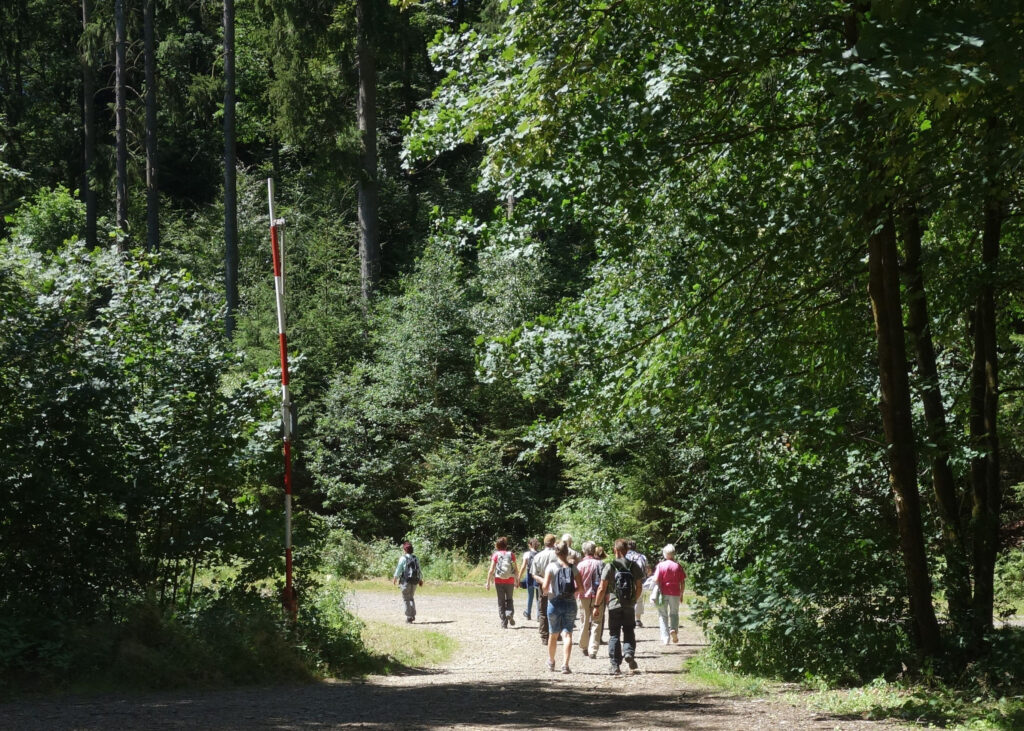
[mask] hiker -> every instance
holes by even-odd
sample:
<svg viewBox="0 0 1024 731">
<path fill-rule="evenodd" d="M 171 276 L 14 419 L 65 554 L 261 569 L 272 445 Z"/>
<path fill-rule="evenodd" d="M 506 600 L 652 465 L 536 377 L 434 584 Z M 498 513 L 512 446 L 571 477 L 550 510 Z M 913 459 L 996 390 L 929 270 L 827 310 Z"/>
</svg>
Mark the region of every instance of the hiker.
<svg viewBox="0 0 1024 731">
<path fill-rule="evenodd" d="M 551 533 L 545 535 L 544 542 L 545 548 L 534 557 L 531 563 L 531 574 L 538 586 L 543 586 L 544 573 L 549 563 L 555 560 L 554 546 L 556 538 Z M 549 636 L 547 613 L 548 598 L 542 589 L 539 594 L 538 608 L 537 612 L 539 636 L 543 644 L 547 645 Z"/>
<path fill-rule="evenodd" d="M 527 591 L 527 602 L 526 609 L 523 613 L 524 619 L 531 620 L 531 614 L 535 596 L 539 592 L 539 587 L 534 579 L 531 570 L 532 561 L 539 551 L 540 542 L 536 537 L 531 537 L 528 541 L 528 550 L 523 553 L 522 559 L 523 559 L 519 574 L 520 586 Z M 539 609 L 539 597 L 537 601 Z"/>
<path fill-rule="evenodd" d="M 416 614 L 414 595 L 417 587 L 423 585 L 422 576 L 418 560 L 414 554 L 411 542 L 405 541 L 402 546 L 404 552 L 398 562 L 393 579 L 393 584 L 401 586 L 402 596 L 404 601 L 406 621 L 410 623 L 414 622 Z"/>
<path fill-rule="evenodd" d="M 668 544 L 662 549 L 663 559 L 657 566 L 654 573 L 654 577 L 662 597 L 662 601 L 658 606 L 660 632 L 662 644 L 678 643 L 679 608 L 685 585 L 686 575 L 685 571 L 679 563 L 675 561 L 675 548 L 673 544 Z"/>
<path fill-rule="evenodd" d="M 590 641 L 595 622 L 592 614 L 593 604 L 601 579 L 603 564 L 595 558 L 596 544 L 592 541 L 585 541 L 582 545 L 583 558 L 576 565 L 581 577 L 582 583 L 579 593 L 580 613 L 582 625 L 579 637 L 579 644 L 584 655 L 588 657 L 596 657 L 597 649 L 600 642 L 600 629 L 597 633 L 596 642 Z"/>
<path fill-rule="evenodd" d="M 598 607 L 597 617 L 593 619 L 591 626 L 589 654 L 591 658 L 596 659 L 602 640 L 605 623 L 605 606 Z M 602 576 L 607 556 L 603 546 L 598 545 L 595 549 L 594 558 L 602 564 L 601 569 Z M 596 592 L 592 606 L 592 615 L 594 614 L 593 609 L 596 605 Z M 600 584 L 600 576 L 598 579 L 598 589 Z"/>
<path fill-rule="evenodd" d="M 593 613 L 598 613 L 603 605 L 607 604 L 609 637 L 608 643 L 611 674 L 619 676 L 621 663 L 624 659 L 632 671 L 637 671 L 637 664 L 635 660 L 635 623 L 634 609 L 636 597 L 642 591 L 643 573 L 636 563 L 626 558 L 627 540 L 619 538 L 614 542 L 614 560 L 605 565 L 599 590 L 594 602 Z"/>
<path fill-rule="evenodd" d="M 632 539 L 628 539 L 627 544 L 627 552 L 625 557 L 639 566 L 643 577 L 646 578 L 651 573 L 647 558 L 644 554 L 638 551 L 636 541 Z M 644 609 L 643 593 L 642 589 L 637 595 L 634 609 L 635 617 L 635 626 L 642 628 L 642 617 Z"/>
<path fill-rule="evenodd" d="M 568 546 L 569 558 L 569 562 L 574 565 L 578 563 L 582 558 L 581 553 L 572 548 L 573 542 L 573 537 L 567 533 L 561 537 L 562 542 Z"/>
<path fill-rule="evenodd" d="M 572 636 L 577 613 L 576 593 L 582 582 L 579 570 L 569 562 L 569 544 L 561 540 L 554 548 L 555 561 L 549 562 L 545 570 L 542 592 L 548 597 L 547 613 L 549 630 L 548 653 L 548 667 L 550 671 L 555 671 L 555 657 L 559 635 L 563 638 L 563 663 L 561 669 L 562 674 L 572 673 L 569 667 L 573 641 Z"/>
<path fill-rule="evenodd" d="M 499 615 L 503 629 L 515 624 L 513 601 L 513 593 L 516 581 L 517 570 L 515 554 L 508 550 L 508 539 L 503 536 L 497 539 L 495 543 L 495 550 L 492 554 L 489 569 L 486 580 L 485 587 L 489 590 L 493 580 L 496 589 Z"/>
</svg>

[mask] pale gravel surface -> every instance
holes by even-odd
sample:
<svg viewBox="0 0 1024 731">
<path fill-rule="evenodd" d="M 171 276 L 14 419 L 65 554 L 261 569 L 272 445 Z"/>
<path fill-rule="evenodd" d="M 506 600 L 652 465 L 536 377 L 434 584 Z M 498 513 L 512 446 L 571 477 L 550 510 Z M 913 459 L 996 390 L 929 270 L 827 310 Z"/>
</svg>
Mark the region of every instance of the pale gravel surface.
<svg viewBox="0 0 1024 731">
<path fill-rule="evenodd" d="M 645 609 L 645 627 L 637 630 L 639 674 L 630 674 L 624 665 L 622 677 L 609 677 L 606 646 L 598 659 L 588 659 L 574 646 L 571 675 L 551 674 L 546 667 L 547 654 L 538 637 L 536 622 L 522 620 L 522 592 L 516 592 L 517 626 L 501 630 L 493 597 L 433 595 L 426 586 L 417 597 L 419 614 L 413 627 L 445 632 L 458 638 L 459 648 L 450 661 L 434 669 L 416 669 L 390 676 L 373 676 L 363 681 L 337 681 L 308 685 L 220 691 L 70 698 L 0 704 L 0 729 L 156 729 L 179 728 L 230 729 L 261 728 L 292 729 L 358 728 L 373 729 L 593 729 L 597 728 L 726 730 L 731 729 L 896 729 L 895 724 L 829 716 L 771 700 L 735 698 L 692 685 L 680 671 L 684 659 L 701 648 L 702 637 L 692 623 L 686 620 L 677 645 L 664 646 L 659 642 L 654 608 Z M 350 605 L 363 618 L 405 626 L 398 591 L 358 591 Z"/>
</svg>

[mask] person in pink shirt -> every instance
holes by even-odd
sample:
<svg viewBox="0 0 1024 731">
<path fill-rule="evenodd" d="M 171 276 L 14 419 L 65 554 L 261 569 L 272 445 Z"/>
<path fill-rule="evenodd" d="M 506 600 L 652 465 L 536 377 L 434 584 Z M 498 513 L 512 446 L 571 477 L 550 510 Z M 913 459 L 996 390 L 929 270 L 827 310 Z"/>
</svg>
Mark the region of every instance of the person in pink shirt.
<svg viewBox="0 0 1024 731">
<path fill-rule="evenodd" d="M 664 559 L 658 564 L 653 575 L 663 597 L 662 603 L 658 605 L 660 632 L 663 645 L 678 642 L 679 608 L 682 595 L 684 591 L 686 574 L 681 565 L 675 561 L 675 546 L 669 543 L 662 550 Z"/>
<path fill-rule="evenodd" d="M 603 563 L 595 558 L 596 544 L 592 541 L 585 541 L 582 545 L 583 558 L 575 564 L 582 578 L 582 588 L 577 594 L 580 604 L 580 612 L 583 622 L 578 643 L 584 655 L 595 658 L 600 644 L 603 627 L 603 622 L 599 626 L 592 615 L 593 601 L 600 583 Z"/>
</svg>

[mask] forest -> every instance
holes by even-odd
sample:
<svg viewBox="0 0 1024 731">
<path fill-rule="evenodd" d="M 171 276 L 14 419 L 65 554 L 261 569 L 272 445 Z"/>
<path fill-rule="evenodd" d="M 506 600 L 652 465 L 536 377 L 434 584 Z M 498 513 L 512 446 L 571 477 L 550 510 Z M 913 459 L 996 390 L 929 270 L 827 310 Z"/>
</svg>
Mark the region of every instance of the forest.
<svg viewBox="0 0 1024 731">
<path fill-rule="evenodd" d="M 294 673 L 331 674 L 365 661 L 357 631 L 325 577 L 387 575 L 402 540 L 413 540 L 430 575 L 484 559 L 497 535 L 524 540 L 553 530 L 605 543 L 629 535 L 650 552 L 671 541 L 687 566 L 710 655 L 726 667 L 778 678 L 848 684 L 911 673 L 970 679 L 994 697 L 1020 695 L 1024 591 L 1024 6 L 1015 0 L 662 0 L 198 0 L 11 0 L 0 5 L 0 546 L 3 685 L 54 687 L 91 672 L 123 682 L 173 663 L 235 683 L 265 679 L 285 646 L 297 649 Z M 279 346 L 266 181 L 271 178 L 286 247 L 287 349 L 295 414 L 293 488 L 297 618 L 281 614 L 285 542 Z M 247 657 L 243 670 L 210 669 L 212 656 Z"/>
</svg>

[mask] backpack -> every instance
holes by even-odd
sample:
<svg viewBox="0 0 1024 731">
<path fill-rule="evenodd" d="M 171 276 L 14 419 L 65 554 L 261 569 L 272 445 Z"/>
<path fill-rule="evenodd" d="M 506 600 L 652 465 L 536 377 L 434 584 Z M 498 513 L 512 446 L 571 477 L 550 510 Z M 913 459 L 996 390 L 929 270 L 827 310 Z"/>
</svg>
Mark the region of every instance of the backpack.
<svg viewBox="0 0 1024 731">
<path fill-rule="evenodd" d="M 554 578 L 554 597 L 562 599 L 568 599 L 573 597 L 576 591 L 575 580 L 572 566 L 567 566 L 558 568 Z"/>
<path fill-rule="evenodd" d="M 499 552 L 497 556 L 495 568 L 495 576 L 499 579 L 508 579 L 513 577 L 513 572 L 511 556 L 508 552 Z"/>
<path fill-rule="evenodd" d="M 614 591 L 617 598 L 622 606 L 626 606 L 632 603 L 634 599 L 635 585 L 636 581 L 629 567 L 632 562 L 627 562 L 627 569 L 623 570 L 617 565 L 613 563 L 614 572 Z"/>
<path fill-rule="evenodd" d="M 402 583 L 407 584 L 411 583 L 418 584 L 421 579 L 421 573 L 417 558 L 410 554 L 407 558 L 403 571 L 402 579 Z"/>
</svg>

